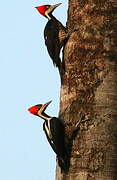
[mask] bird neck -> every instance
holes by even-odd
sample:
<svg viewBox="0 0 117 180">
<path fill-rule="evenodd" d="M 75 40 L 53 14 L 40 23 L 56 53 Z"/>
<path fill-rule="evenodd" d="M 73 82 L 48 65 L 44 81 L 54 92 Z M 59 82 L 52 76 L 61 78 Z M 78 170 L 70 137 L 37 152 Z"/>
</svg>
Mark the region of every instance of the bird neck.
<svg viewBox="0 0 117 180">
<path fill-rule="evenodd" d="M 56 19 L 56 18 L 50 13 L 47 18 L 49 19 L 47 20 Z"/>
<path fill-rule="evenodd" d="M 39 117 L 40 117 L 46 121 L 52 120 L 51 119 L 52 117 L 48 115 L 44 112 L 40 114 L 39 113 Z"/>
</svg>

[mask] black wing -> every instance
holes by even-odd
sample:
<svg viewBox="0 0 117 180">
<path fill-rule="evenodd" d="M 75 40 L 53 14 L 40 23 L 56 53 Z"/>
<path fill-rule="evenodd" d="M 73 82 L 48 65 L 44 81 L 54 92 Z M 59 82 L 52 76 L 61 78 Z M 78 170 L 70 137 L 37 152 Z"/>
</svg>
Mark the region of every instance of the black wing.
<svg viewBox="0 0 117 180">
<path fill-rule="evenodd" d="M 54 117 L 51 119 L 50 126 L 52 137 L 53 142 L 56 147 L 57 151 L 56 149 L 57 152 L 56 152 L 58 156 L 64 157 L 65 153 L 66 153 L 65 150 L 65 130 L 64 125 L 61 120 L 55 117 Z"/>
<path fill-rule="evenodd" d="M 55 153 L 57 154 L 57 150 L 56 147 L 53 142 L 49 137 L 46 131 L 45 127 L 45 123 L 44 121 L 43 128 L 43 129 L 46 135 L 46 137 L 50 145 Z"/>
<path fill-rule="evenodd" d="M 46 44 L 48 52 L 52 60 L 54 65 L 60 69 L 60 65 L 61 61 L 59 56 L 61 47 L 60 48 L 59 37 L 59 30 L 58 21 L 54 20 L 56 19 L 53 19 L 49 20 L 45 28 L 44 33 L 45 44 Z"/>
<path fill-rule="evenodd" d="M 61 120 L 55 117 L 53 117 L 50 121 L 50 126 L 52 138 L 50 140 L 50 138 L 47 133 L 45 127 L 45 121 L 43 127 L 43 128 L 45 132 L 47 138 L 52 148 L 57 155 L 58 159 L 58 163 L 62 170 L 67 171 L 68 171 L 69 165 L 69 163 L 67 155 L 67 151 L 65 145 L 65 130 L 64 125 Z"/>
</svg>

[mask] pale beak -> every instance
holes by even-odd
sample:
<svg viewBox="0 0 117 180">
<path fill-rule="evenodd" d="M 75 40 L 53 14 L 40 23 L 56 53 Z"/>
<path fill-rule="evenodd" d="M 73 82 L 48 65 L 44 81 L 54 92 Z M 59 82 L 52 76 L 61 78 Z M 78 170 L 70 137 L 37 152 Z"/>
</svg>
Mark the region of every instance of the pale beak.
<svg viewBox="0 0 117 180">
<path fill-rule="evenodd" d="M 51 10 L 53 10 L 62 4 L 63 3 L 57 3 L 59 4 L 51 5 Z"/>
<path fill-rule="evenodd" d="M 37 112 L 39 112 L 38 114 L 38 116 L 40 112 L 40 114 L 44 113 L 44 112 L 49 104 L 53 101 L 52 100 L 42 105 L 41 109 Z"/>
<path fill-rule="evenodd" d="M 48 10 L 46 10 L 45 14 L 48 19 L 50 20 L 52 18 L 48 15 L 53 13 L 52 12 L 56 9 L 54 8 L 56 8 L 63 3 L 57 3 L 59 4 L 51 5 Z"/>
<path fill-rule="evenodd" d="M 52 101 L 52 100 L 44 104 L 44 108 L 48 108 L 47 107 Z"/>
<path fill-rule="evenodd" d="M 47 102 L 47 103 L 43 105 L 43 110 L 45 111 L 48 106 L 52 101 L 51 101 Z"/>
</svg>

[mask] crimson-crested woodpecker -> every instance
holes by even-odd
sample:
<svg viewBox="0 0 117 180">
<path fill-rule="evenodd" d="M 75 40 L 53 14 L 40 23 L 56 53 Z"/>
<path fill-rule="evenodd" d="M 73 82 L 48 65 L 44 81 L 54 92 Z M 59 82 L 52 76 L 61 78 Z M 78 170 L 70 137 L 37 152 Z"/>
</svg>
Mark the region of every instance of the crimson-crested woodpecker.
<svg viewBox="0 0 117 180">
<path fill-rule="evenodd" d="M 60 2 L 59 4 L 51 5 L 44 5 L 36 7 L 40 14 L 49 19 L 45 27 L 44 31 L 44 35 L 45 43 L 47 47 L 48 52 L 52 60 L 54 65 L 58 68 L 61 73 L 63 67 L 62 64 L 60 57 L 60 51 L 63 46 L 64 45 L 66 40 L 68 36 L 67 30 L 66 29 L 62 24 L 62 23 L 57 20 L 52 14 L 52 13 L 55 9 L 56 8 L 60 5 L 62 4 Z"/>
<path fill-rule="evenodd" d="M 57 155 L 58 161 L 58 163 L 61 168 L 61 170 L 66 171 L 68 170 L 67 159 L 67 151 L 65 145 L 65 131 L 64 124 L 60 119 L 55 117 L 51 117 L 44 112 L 49 104 L 52 102 L 50 100 L 48 103 L 44 104 L 40 104 L 33 106 L 28 109 L 28 111 L 34 115 L 38 116 L 43 119 L 44 119 L 43 129 L 46 135 L 47 139 L 49 142 L 52 148 Z"/>
</svg>

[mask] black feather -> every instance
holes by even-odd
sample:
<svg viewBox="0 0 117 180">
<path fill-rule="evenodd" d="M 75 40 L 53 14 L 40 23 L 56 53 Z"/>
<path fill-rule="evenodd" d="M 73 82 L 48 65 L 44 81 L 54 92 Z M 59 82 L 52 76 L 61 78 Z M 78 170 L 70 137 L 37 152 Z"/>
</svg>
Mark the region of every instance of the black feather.
<svg viewBox="0 0 117 180">
<path fill-rule="evenodd" d="M 50 121 L 51 136 L 49 136 L 46 130 L 45 125 L 48 126 L 48 124 L 45 120 L 43 127 L 44 131 L 49 142 L 52 148 L 57 155 L 58 161 L 59 166 L 60 166 L 63 171 L 67 171 L 68 167 L 67 169 L 67 150 L 65 144 L 65 128 L 63 122 L 59 119 L 55 117 L 53 117 Z"/>
<path fill-rule="evenodd" d="M 66 34 L 66 29 L 54 16 L 52 19 L 48 21 L 44 30 L 44 35 L 45 43 L 47 47 L 48 52 L 52 60 L 54 65 L 60 70 L 60 68 L 61 60 L 59 56 L 60 56 L 60 51 L 64 43 L 65 39 L 64 37 L 63 39 L 63 36 L 61 40 L 61 31 L 62 31 L 62 35 L 65 34 Z"/>
</svg>

